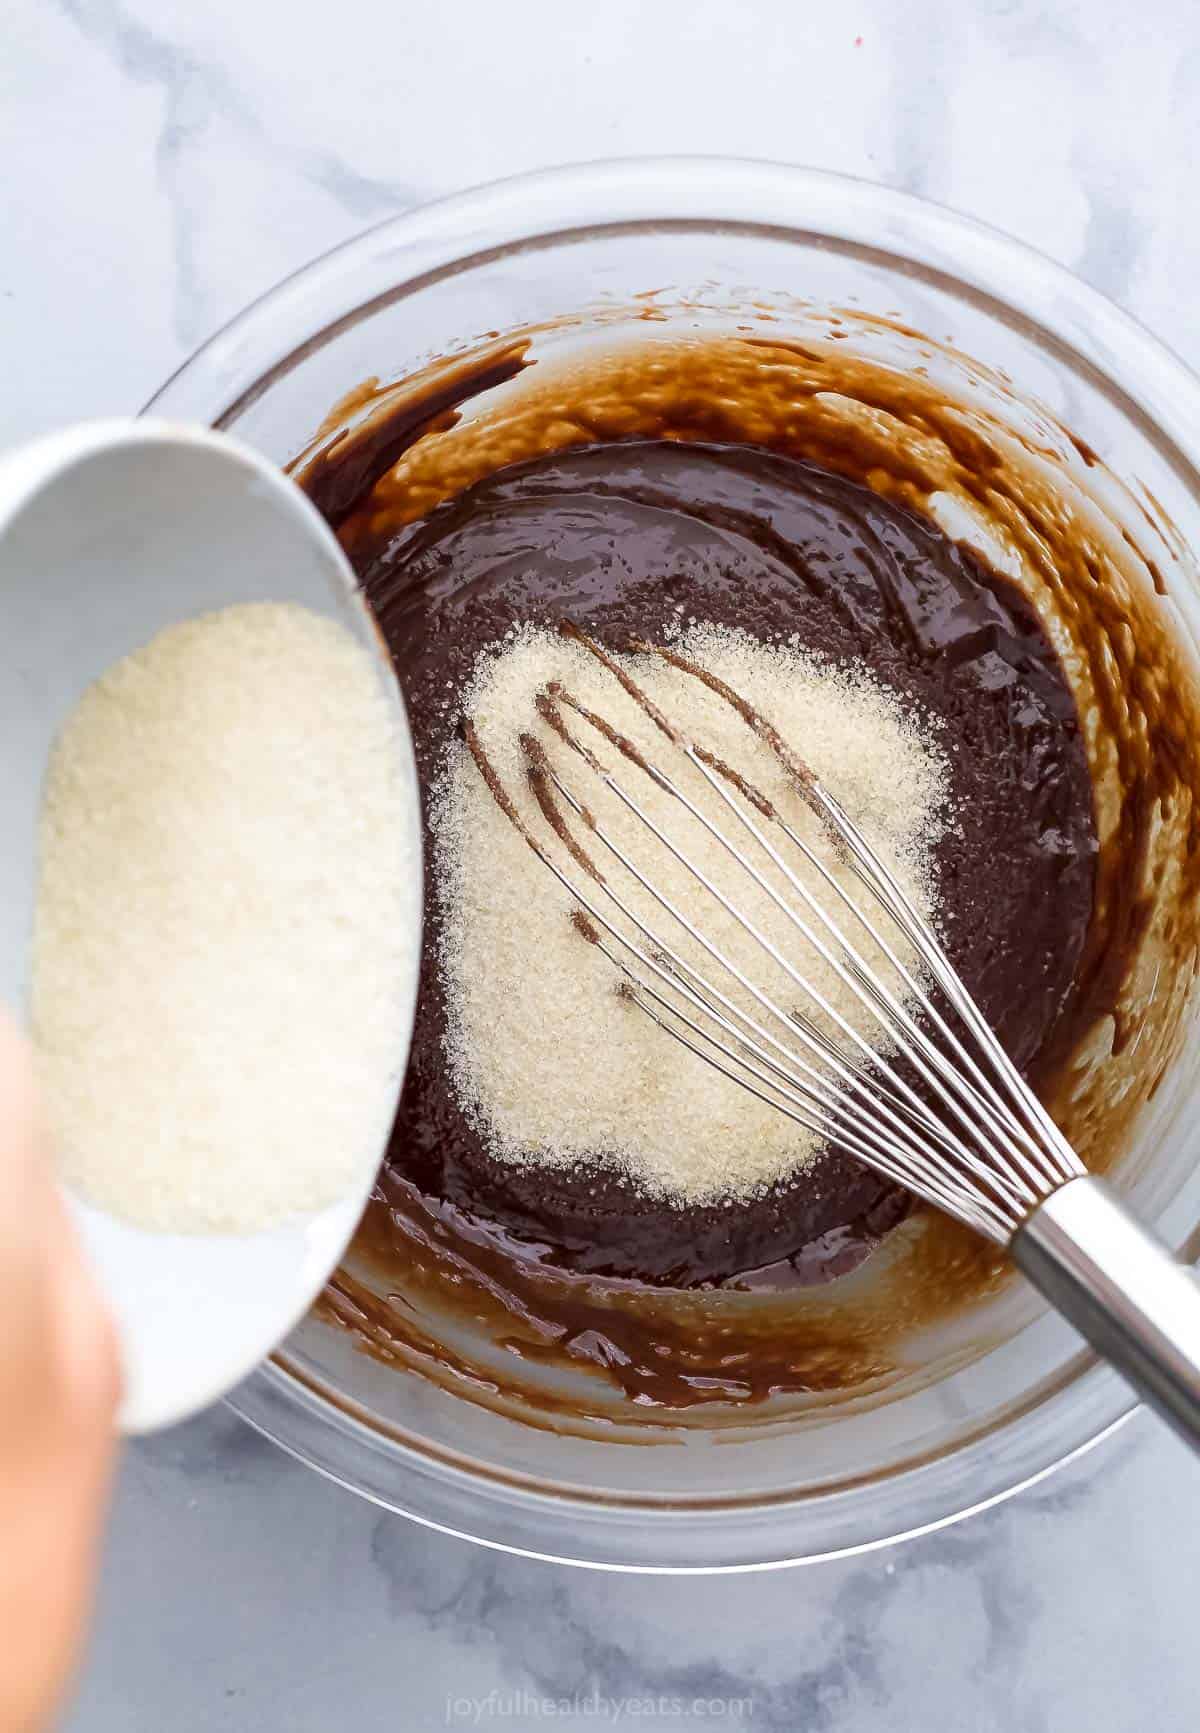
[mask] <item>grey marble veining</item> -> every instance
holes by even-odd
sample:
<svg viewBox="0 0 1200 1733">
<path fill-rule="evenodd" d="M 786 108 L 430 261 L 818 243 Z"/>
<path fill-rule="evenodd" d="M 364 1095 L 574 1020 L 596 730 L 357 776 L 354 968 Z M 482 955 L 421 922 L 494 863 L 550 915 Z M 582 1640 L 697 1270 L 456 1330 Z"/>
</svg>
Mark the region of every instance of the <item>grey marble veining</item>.
<svg viewBox="0 0 1200 1733">
<path fill-rule="evenodd" d="M 436 193 L 547 162 L 646 151 L 714 151 L 808 162 L 882 180 L 968 210 L 1043 247 L 1140 316 L 1193 363 L 1200 362 L 1195 174 L 1200 157 L 1200 16 L 1189 0 L 755 0 L 569 7 L 556 0 L 432 7 L 359 0 L 313 9 L 273 0 L 8 0 L 0 30 L 0 439 L 138 405 L 199 340 L 282 275 L 371 222 Z M 613 1724 L 616 1703 L 679 1700 L 675 1724 L 712 1725 L 690 1703 L 749 1701 L 745 1726 L 838 1733 L 919 1726 L 949 1733 L 1120 1733 L 1191 1726 L 1200 1678 L 1192 1611 L 1200 1560 L 1200 1475 L 1179 1446 L 1143 1418 L 1049 1482 L 968 1523 L 861 1560 L 732 1579 L 639 1579 L 550 1567 L 473 1548 L 379 1512 L 294 1464 L 222 1410 L 129 1450 L 122 1470 L 91 1653 L 68 1725 L 77 1733 L 377 1730 L 540 1725 L 533 1698 L 583 1704 L 553 1723 L 571 1729 Z"/>
<path fill-rule="evenodd" d="M 1192 1722 L 1198 1677 L 1191 1584 L 1200 1570 L 1200 1531 L 1193 1517 L 1200 1475 L 1176 1443 L 1141 1418 L 1074 1467 L 973 1521 L 863 1559 L 734 1578 L 660 1579 L 554 1567 L 476 1548 L 373 1509 L 287 1459 L 222 1410 L 130 1451 L 113 1525 L 98 1629 L 72 1727 L 84 1733 L 139 1727 L 274 1729 L 393 1729 L 536 1724 L 527 1697 L 583 1701 L 583 1711 L 554 1722 L 578 1730 L 605 1723 L 587 1700 L 750 1700 L 747 1727 L 839 1733 L 922 1726 L 940 1733 L 1058 1733 L 1064 1729 L 1184 1728 Z"/>
<path fill-rule="evenodd" d="M 153 90 L 161 103 L 161 119 L 154 155 L 155 177 L 168 205 L 174 270 L 173 319 L 175 338 L 184 350 L 192 348 L 235 309 L 216 304 L 202 232 L 207 195 L 216 192 L 208 175 L 213 149 L 226 149 L 241 165 L 260 158 L 289 167 L 297 177 L 327 195 L 356 228 L 405 208 L 423 196 L 420 188 L 367 175 L 333 150 L 309 147 L 303 140 L 274 132 L 268 143 L 259 109 L 224 56 L 186 46 L 158 24 L 156 12 L 141 13 L 117 0 L 58 0 L 63 14 L 78 31 L 85 45 L 103 55 L 126 81 Z"/>
</svg>

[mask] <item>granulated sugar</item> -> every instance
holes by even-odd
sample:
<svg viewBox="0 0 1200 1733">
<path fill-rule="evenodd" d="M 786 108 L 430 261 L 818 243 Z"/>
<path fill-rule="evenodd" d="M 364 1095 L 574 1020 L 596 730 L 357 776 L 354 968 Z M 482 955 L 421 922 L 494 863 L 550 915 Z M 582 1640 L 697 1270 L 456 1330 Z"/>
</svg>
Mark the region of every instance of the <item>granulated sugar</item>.
<svg viewBox="0 0 1200 1733">
<path fill-rule="evenodd" d="M 146 1229 L 181 1232 L 249 1232 L 338 1201 L 379 1157 L 395 1103 L 418 933 L 419 846 L 393 718 L 368 655 L 342 626 L 296 606 L 259 604 L 233 607 L 166 630 L 88 688 L 58 736 L 45 783 L 32 973 L 32 1027 L 64 1178 L 89 1201 Z"/>
<path fill-rule="evenodd" d="M 433 802 L 436 877 L 442 921 L 440 961 L 448 1008 L 447 1058 L 456 1095 L 495 1156 L 510 1162 L 573 1166 L 585 1157 L 622 1166 L 645 1193 L 682 1202 L 746 1199 L 813 1160 L 817 1139 L 704 1064 L 618 995 L 616 970 L 570 923 L 572 903 L 494 801 L 465 745 L 452 747 Z M 834 667 L 783 643 L 767 645 L 740 632 L 692 624 L 673 633 L 672 646 L 723 680 L 766 716 L 841 801 L 925 913 L 935 915 L 934 847 L 953 817 L 947 806 L 948 768 L 930 717 L 908 710 L 863 669 Z M 554 680 L 610 722 L 683 785 L 701 808 L 728 829 L 737 823 L 699 775 L 588 650 L 550 631 L 522 628 L 480 661 L 463 707 L 489 760 L 530 828 L 578 881 L 580 874 L 546 824 L 527 782 L 521 730 L 536 733 L 569 787 L 687 916 L 761 987 L 790 1010 L 804 1010 L 831 1035 L 836 1029 L 747 935 L 534 714 L 534 696 Z M 756 783 L 857 899 L 863 895 L 775 758 L 717 694 L 654 656 L 619 657 L 649 697 L 694 739 Z M 654 819 L 794 962 L 865 1037 L 882 1045 L 879 1029 L 847 987 L 694 819 L 569 711 L 570 724 Z M 575 831 L 620 895 L 690 962 L 714 976 L 714 965 L 580 824 Z M 818 892 L 818 874 L 784 843 L 798 874 Z M 733 999 L 751 1009 L 751 1001 L 721 976 Z"/>
</svg>

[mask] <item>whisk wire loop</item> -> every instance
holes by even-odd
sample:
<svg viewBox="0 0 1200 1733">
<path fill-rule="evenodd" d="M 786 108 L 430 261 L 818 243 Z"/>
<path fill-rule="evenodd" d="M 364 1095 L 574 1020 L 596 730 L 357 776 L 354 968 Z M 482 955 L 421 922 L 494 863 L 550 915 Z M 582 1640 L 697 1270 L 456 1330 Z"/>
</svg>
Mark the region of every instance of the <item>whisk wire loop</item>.
<svg viewBox="0 0 1200 1733">
<path fill-rule="evenodd" d="M 834 847 L 835 868 L 764 791 L 685 734 L 606 651 L 574 626 L 563 631 L 592 654 L 715 794 L 736 823 L 736 841 L 674 778 L 608 721 L 557 684 L 536 695 L 535 711 L 551 732 L 657 844 L 802 995 L 804 1005 L 784 1005 L 699 924 L 590 806 L 533 734 L 521 734 L 529 783 L 556 844 L 531 828 L 491 764 L 472 723 L 463 728 L 469 750 L 497 804 L 570 898 L 572 922 L 614 971 L 621 996 L 685 1050 L 772 1110 L 1009 1250 L 1020 1268 L 1194 1447 L 1200 1448 L 1200 1285 L 1085 1167 L 1012 1061 L 951 963 L 929 921 L 841 803 L 744 697 L 673 650 L 637 642 L 723 699 L 776 759 Z M 649 811 L 564 719 L 566 708 L 697 822 L 735 864 L 743 882 L 783 914 L 791 929 L 885 1036 L 881 1052 L 812 977 Z M 595 843 L 670 922 L 666 932 L 597 864 Z M 847 890 L 846 873 L 867 902 Z"/>
</svg>

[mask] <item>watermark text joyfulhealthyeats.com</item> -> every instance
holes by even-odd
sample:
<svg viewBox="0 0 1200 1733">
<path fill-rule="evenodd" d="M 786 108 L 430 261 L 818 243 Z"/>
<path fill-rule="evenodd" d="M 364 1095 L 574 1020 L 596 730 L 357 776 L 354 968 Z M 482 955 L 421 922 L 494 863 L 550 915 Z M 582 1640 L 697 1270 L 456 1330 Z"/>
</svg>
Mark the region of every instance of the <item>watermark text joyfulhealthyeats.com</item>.
<svg viewBox="0 0 1200 1733">
<path fill-rule="evenodd" d="M 717 1725 L 747 1724 L 754 1716 L 754 1700 L 750 1697 L 692 1697 L 674 1694 L 613 1696 L 594 1691 L 558 1696 L 519 1689 L 510 1691 L 494 1690 L 482 1697 L 449 1693 L 445 1700 L 444 1722 L 448 1726 L 480 1727 L 491 1722 L 511 1721 L 523 1727 L 543 1721 L 587 1717 L 610 1727 L 671 1720 L 710 1721 Z"/>
</svg>

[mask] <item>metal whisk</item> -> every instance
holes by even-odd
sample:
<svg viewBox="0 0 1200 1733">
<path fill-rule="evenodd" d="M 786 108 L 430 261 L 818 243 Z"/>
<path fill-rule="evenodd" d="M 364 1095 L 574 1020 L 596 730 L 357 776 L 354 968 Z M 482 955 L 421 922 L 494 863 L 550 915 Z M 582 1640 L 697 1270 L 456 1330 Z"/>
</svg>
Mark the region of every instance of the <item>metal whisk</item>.
<svg viewBox="0 0 1200 1733">
<path fill-rule="evenodd" d="M 667 746 L 690 764 L 719 798 L 722 823 L 713 819 L 660 764 L 559 684 L 537 694 L 537 711 L 573 764 L 598 779 L 757 944 L 824 1021 L 782 1003 L 726 955 L 597 817 L 538 734 L 521 735 L 531 790 L 569 865 L 526 824 L 469 723 L 465 739 L 492 795 L 535 853 L 572 897 L 575 928 L 618 970 L 621 994 L 690 1052 L 775 1110 L 1006 1248 L 1039 1290 L 1179 1433 L 1200 1449 L 1200 1281 L 1131 1216 L 1104 1180 L 1090 1175 L 1010 1060 L 923 916 L 840 804 L 766 718 L 724 682 L 671 649 L 638 642 L 630 647 L 662 658 L 727 702 L 778 761 L 867 897 L 865 909 L 759 787 L 690 738 L 598 643 L 566 623 L 561 629 L 596 657 L 655 726 Z M 785 918 L 799 943 L 785 952 L 638 801 L 637 777 L 647 777 L 699 823 Z M 701 968 L 629 904 L 600 863 L 613 857 L 706 960 Z M 815 986 L 800 961 L 807 953 L 819 956 L 885 1038 L 882 1053 Z M 885 958 L 900 991 L 865 957 L 864 947 Z"/>
</svg>

